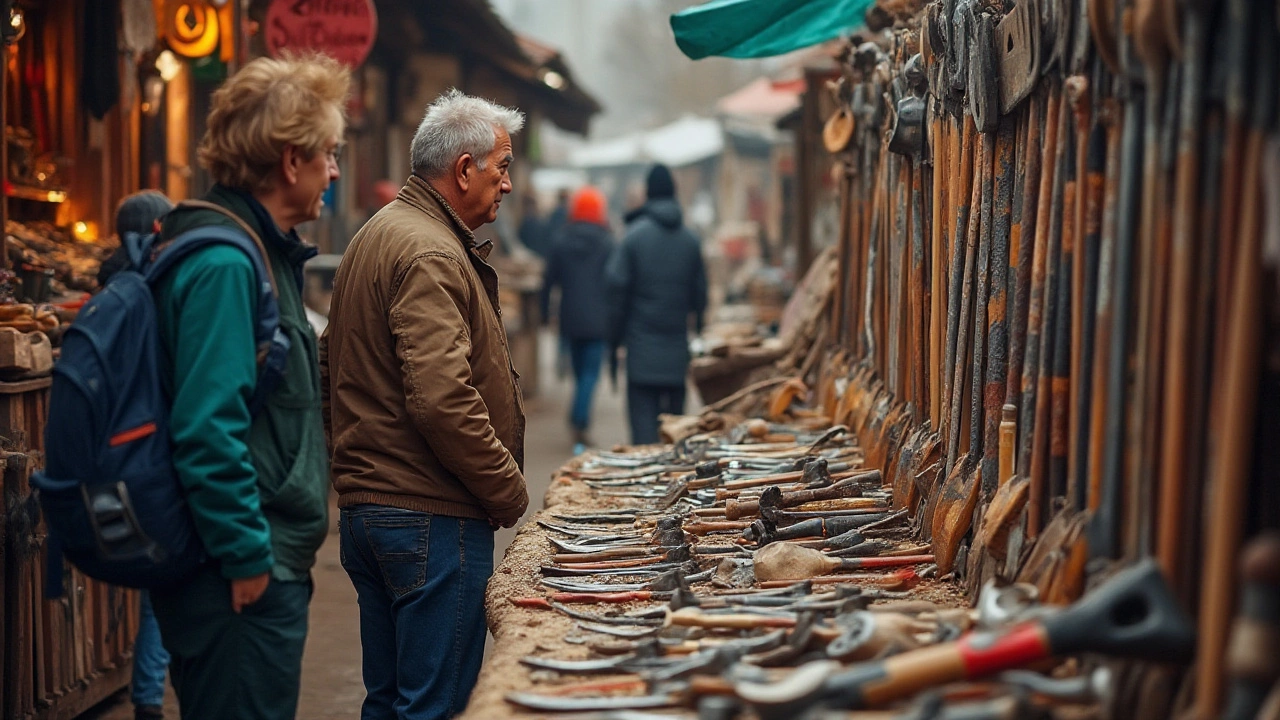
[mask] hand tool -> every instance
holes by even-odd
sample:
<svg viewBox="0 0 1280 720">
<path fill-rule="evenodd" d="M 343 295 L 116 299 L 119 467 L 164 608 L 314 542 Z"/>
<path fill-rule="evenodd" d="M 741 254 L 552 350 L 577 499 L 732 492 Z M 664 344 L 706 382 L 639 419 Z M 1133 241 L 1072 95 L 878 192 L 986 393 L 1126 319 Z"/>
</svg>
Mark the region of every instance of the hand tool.
<svg viewBox="0 0 1280 720">
<path fill-rule="evenodd" d="M 941 397 L 941 380 L 939 376 L 943 353 L 945 306 L 943 258 L 945 254 L 946 229 L 943 219 L 946 215 L 948 208 L 944 191 L 950 153 L 950 133 L 942 129 L 950 123 L 945 124 L 938 94 L 935 90 L 932 114 L 933 119 L 931 136 L 933 140 L 932 217 L 930 228 L 930 256 L 928 268 L 929 308 L 928 390 L 929 428 L 936 430 L 940 425 Z"/>
<path fill-rule="evenodd" d="M 636 696 L 568 697 L 550 696 L 526 692 L 512 692 L 505 696 L 506 701 L 523 708 L 543 712 L 576 712 L 669 707 L 680 703 L 676 694 L 666 693 Z"/>
<path fill-rule="evenodd" d="M 1175 588 L 1183 588 L 1186 578 L 1182 540 L 1186 531 L 1185 498 L 1195 492 L 1188 479 L 1185 453 L 1188 440 L 1188 387 L 1191 383 L 1187 368 L 1190 346 L 1195 248 L 1197 228 L 1200 138 L 1203 109 L 1201 102 L 1206 24 L 1193 4 L 1185 8 L 1186 18 L 1183 52 L 1181 98 L 1178 123 L 1177 162 L 1173 210 L 1172 250 L 1169 271 L 1169 303 L 1164 362 L 1164 404 L 1162 409 L 1158 538 L 1158 555 L 1166 575 Z"/>
<path fill-rule="evenodd" d="M 857 611 L 840 615 L 836 621 L 842 633 L 826 646 L 826 656 L 845 662 L 857 662 L 916 649 L 922 645 L 918 635 L 930 635 L 937 630 L 937 624 L 899 613 L 885 612 Z"/>
<path fill-rule="evenodd" d="M 1121 105 L 1113 99 L 1103 100 L 1098 119 L 1106 129 L 1106 151 L 1101 233 L 1100 237 L 1095 326 L 1096 339 L 1092 364 L 1092 375 L 1089 381 L 1091 391 L 1087 472 L 1087 508 L 1096 515 L 1102 502 L 1103 463 L 1108 412 L 1108 374 L 1114 336 L 1112 312 L 1114 284 L 1113 275 L 1116 258 L 1117 215 L 1120 185 Z"/>
<path fill-rule="evenodd" d="M 1025 402 L 1021 398 L 1031 284 L 1033 273 L 1033 250 L 1041 170 L 1041 154 L 1042 104 L 1050 100 L 1034 94 L 1028 104 L 1026 140 L 1022 147 L 1026 149 L 1025 162 L 1019 162 L 1019 173 L 1023 180 L 1013 198 L 1013 223 L 1010 234 L 1010 255 L 1011 289 L 1010 293 L 1008 375 L 1006 398 L 1015 404 Z M 1025 474 L 1028 468 L 1020 465 L 1020 471 Z"/>
<path fill-rule="evenodd" d="M 1031 436 L 1030 486 L 1028 535 L 1034 537 L 1047 513 L 1049 497 L 1060 494 L 1053 486 L 1053 424 L 1052 411 L 1054 395 L 1052 386 L 1055 364 L 1056 329 L 1059 325 L 1060 292 L 1062 283 L 1061 262 L 1054 262 L 1061 252 L 1066 178 L 1072 171 L 1068 161 L 1071 138 L 1068 132 L 1069 104 L 1063 101 L 1059 105 L 1057 137 L 1047 231 L 1046 270 L 1042 296 L 1042 322 L 1036 341 L 1040 343 L 1033 424 L 1027 431 Z M 1029 327 L 1028 338 L 1030 343 L 1034 327 Z M 1059 457 L 1065 454 L 1065 448 L 1059 447 Z"/>
<path fill-rule="evenodd" d="M 825 518 L 814 518 L 786 526 L 779 527 L 766 519 L 756 521 L 743 532 L 743 538 L 763 545 L 778 541 L 817 537 L 822 538 L 832 538 L 878 522 L 890 516 L 889 512 L 870 515 L 841 516 Z"/>
<path fill-rule="evenodd" d="M 974 292 L 973 286 L 977 278 L 977 254 L 980 232 L 980 212 L 984 180 L 990 177 L 988 169 L 993 159 L 986 153 L 987 143 L 984 139 L 977 147 L 970 208 L 978 210 L 976 214 L 971 211 L 968 218 L 963 254 L 957 246 L 956 255 L 964 259 L 957 266 L 957 274 L 952 279 L 953 303 L 949 304 L 949 322 L 954 315 L 954 343 L 949 341 L 949 349 L 954 357 L 948 430 L 946 472 L 950 475 L 960 451 L 960 437 L 963 431 L 961 424 L 966 373 L 971 368 L 965 363 L 970 354 L 969 337 L 972 322 L 971 313 Z"/>
<path fill-rule="evenodd" d="M 934 562 L 933 555 L 921 555 L 897 557 L 841 558 L 829 556 L 819 551 L 784 542 L 769 544 L 755 552 L 753 558 L 756 579 L 763 581 L 778 580 L 801 580 L 844 570 L 896 567 Z"/>
<path fill-rule="evenodd" d="M 890 590 L 914 586 L 920 577 L 910 567 L 896 572 L 887 574 L 843 574 L 813 577 L 807 579 L 815 585 L 830 584 L 856 584 L 862 586 L 871 585 Z M 759 582 L 759 587 L 769 589 L 781 588 L 791 585 L 795 581 L 787 580 L 769 580 Z"/>
<path fill-rule="evenodd" d="M 610 625 L 601 623 L 583 622 L 578 622 L 577 627 L 587 631 L 618 637 L 634 639 L 654 635 L 660 630 L 660 626 L 649 626 L 643 627 Z"/>
<path fill-rule="evenodd" d="M 990 290 L 986 313 L 988 326 L 987 336 L 988 352 L 982 405 L 984 417 L 983 459 L 980 474 L 983 498 L 991 498 L 1000 480 L 1000 411 L 1005 402 L 1007 375 L 1008 331 L 1006 314 L 1014 173 L 1013 168 L 1016 134 L 1012 119 L 1004 117 L 1001 121 L 995 147 L 994 230 L 990 260 Z"/>
<path fill-rule="evenodd" d="M 1032 252 L 1030 283 L 1028 294 L 1026 326 L 1023 345 L 1019 427 L 1020 443 L 1017 464 L 1018 472 L 1032 477 L 1031 468 L 1033 442 L 1037 426 L 1036 417 L 1040 367 L 1041 335 L 1043 324 L 1045 293 L 1045 280 L 1048 258 L 1050 215 L 1057 156 L 1061 92 L 1058 87 L 1051 85 L 1045 119 L 1045 136 L 1040 176 L 1037 181 L 1039 194 L 1035 212 L 1037 220 L 1033 228 L 1023 222 L 1023 232 L 1033 231 L 1034 245 Z M 1030 499 L 1027 535 L 1034 539 L 1040 527 L 1040 500 L 1036 498 L 1037 488 L 1033 485 Z M 1029 196 L 1024 199 L 1024 209 L 1029 212 L 1033 198 Z"/>
<path fill-rule="evenodd" d="M 925 169 L 922 150 L 917 150 L 909 161 L 911 169 L 910 233 L 911 237 L 910 261 L 909 304 L 905 309 L 911 330 L 909 337 L 911 362 L 909 367 L 911 378 L 911 413 L 913 424 L 920 422 L 925 415 L 928 400 L 927 365 L 928 352 L 927 329 L 928 296 L 926 287 L 925 208 L 926 199 L 924 195 Z M 924 115 L 924 101 L 920 100 L 921 122 Z M 922 127 L 921 149 L 924 144 Z"/>
<path fill-rule="evenodd" d="M 551 602 L 556 602 L 565 604 L 580 603 L 626 603 L 639 601 L 660 600 L 670 599 L 671 592 L 656 592 L 645 590 L 634 591 L 586 593 L 576 593 L 564 592 L 552 593 L 544 597 L 508 597 L 509 601 L 516 606 L 537 609 L 552 609 Z"/>
<path fill-rule="evenodd" d="M 1099 502 L 1090 526 L 1089 539 L 1090 552 L 1093 557 L 1113 558 L 1118 556 L 1120 548 L 1119 526 L 1123 510 L 1122 451 L 1124 436 L 1125 386 L 1128 352 L 1125 341 L 1129 331 L 1135 244 L 1137 233 L 1138 190 L 1140 186 L 1138 170 L 1142 165 L 1142 145 L 1139 140 L 1143 119 L 1143 105 L 1139 96 L 1125 106 L 1120 144 L 1120 178 L 1116 212 L 1117 224 L 1114 262 L 1110 295 L 1112 311 L 1110 354 L 1107 360 L 1106 396 L 1103 435 L 1104 440 Z M 1142 481 L 1136 478 L 1134 485 Z"/>
<path fill-rule="evenodd" d="M 1035 0 L 1025 0 L 1014 5 L 1013 9 L 1000 20 L 996 30 L 996 39 L 1001 52 L 999 56 L 999 69 L 1000 111 L 1005 114 L 1011 113 L 1021 101 L 1031 94 L 1040 79 L 1041 43 L 1041 26 L 1038 4 Z"/>
<path fill-rule="evenodd" d="M 1089 485 L 1089 456 L 1097 323 L 1099 315 L 1099 273 L 1107 145 L 1107 138 L 1101 121 L 1097 121 L 1089 135 L 1083 190 L 1084 215 L 1081 245 L 1078 249 L 1081 272 L 1078 311 L 1073 309 L 1073 318 L 1078 318 L 1078 333 L 1072 342 L 1073 352 L 1078 350 L 1071 377 L 1073 398 L 1071 421 L 1069 485 L 1072 489 L 1071 501 L 1078 510 L 1088 507 Z M 1103 108 L 1099 114 L 1108 112 Z"/>
<path fill-rule="evenodd" d="M 977 154 L 973 201 L 978 207 L 977 217 L 971 217 L 967 240 L 964 287 L 961 293 L 961 316 L 958 333 L 956 374 L 952 386 L 953 393 L 951 435 L 947 454 L 952 468 L 938 493 L 938 502 L 932 513 L 932 543 L 940 571 L 945 574 L 950 571 L 962 538 L 968 533 L 979 492 L 978 474 L 980 464 L 983 425 L 981 421 L 982 361 L 986 306 L 992 206 L 991 201 L 994 155 L 994 137 L 984 133 Z M 962 426 L 959 421 L 966 368 L 971 372 L 969 412 L 979 415 L 969 421 L 969 452 L 958 461 L 954 455 Z M 971 322 L 968 314 L 970 294 L 978 296 L 974 300 L 979 320 L 972 323 L 975 331 L 972 368 L 966 367 L 959 359 L 968 352 L 968 332 Z M 976 293 L 969 290 L 974 283 L 979 286 Z M 982 251 L 978 254 L 976 245 L 981 245 Z"/>
<path fill-rule="evenodd" d="M 960 430 L 952 426 L 959 423 L 951 406 L 955 403 L 954 377 L 959 363 L 957 347 L 959 338 L 961 297 L 965 274 L 965 242 L 971 208 L 977 201 L 979 189 L 974 184 L 974 158 L 977 150 L 976 131 L 971 115 L 964 116 L 964 133 L 959 143 L 961 159 L 958 182 L 953 187 L 952 205 L 955 209 L 950 261 L 945 362 L 943 377 L 943 400 L 945 404 L 940 435 L 946 440 L 948 461 L 944 467 L 944 473 L 950 475 L 952 454 L 950 450 L 952 439 Z"/>
<path fill-rule="evenodd" d="M 1251 25 L 1257 51 L 1254 101 L 1245 148 L 1239 233 L 1235 251 L 1227 336 L 1228 348 L 1223 357 L 1217 446 L 1211 458 L 1208 476 L 1214 479 L 1208 500 L 1203 585 L 1200 600 L 1200 653 L 1196 683 L 1196 708 L 1202 717 L 1210 717 L 1220 708 L 1222 659 L 1232 604 L 1231 563 L 1240 542 L 1252 454 L 1263 321 L 1260 188 L 1266 133 L 1272 129 L 1275 118 L 1278 81 L 1275 6 L 1262 2 L 1257 19 Z"/>
<path fill-rule="evenodd" d="M 726 502 L 725 511 L 726 518 L 733 521 L 746 516 L 758 514 L 762 505 L 766 505 L 779 508 L 792 507 L 819 500 L 856 497 L 861 494 L 861 482 L 879 476 L 879 470 L 873 470 L 835 483 L 825 488 L 784 493 L 776 488 L 767 488 L 758 501 L 739 501 L 731 499 Z"/>
<path fill-rule="evenodd" d="M 1239 612 L 1234 623 L 1226 653 L 1226 671 L 1232 682 L 1221 717 L 1225 720 L 1251 720 L 1260 716 L 1259 711 L 1272 687 L 1280 680 L 1280 533 L 1273 531 L 1250 542 L 1246 547 L 1240 563 L 1240 574 L 1243 581 Z"/>
<path fill-rule="evenodd" d="M 1068 378 L 1064 409 L 1062 401 L 1055 405 L 1055 419 L 1063 430 L 1066 445 L 1063 483 L 1068 500 L 1076 510 L 1085 508 L 1085 493 L 1078 466 L 1078 456 L 1081 439 L 1079 431 L 1086 350 L 1084 336 L 1086 320 L 1091 324 L 1094 307 L 1088 304 L 1086 313 L 1086 278 L 1088 271 L 1085 247 L 1092 185 L 1089 170 L 1089 162 L 1092 139 L 1098 134 L 1092 132 L 1092 108 L 1089 79 L 1081 74 L 1074 74 L 1065 81 L 1065 90 L 1074 116 L 1076 162 L 1073 213 L 1064 214 L 1064 226 L 1069 217 L 1072 232 L 1063 232 L 1063 259 L 1070 257 L 1069 306 L 1067 327 L 1058 329 L 1069 354 L 1069 370 L 1062 377 Z M 1082 22 L 1076 26 L 1077 37 L 1088 38 L 1087 26 Z M 1101 164 L 1099 164 L 1097 182 L 1099 193 L 1101 188 Z M 1082 68 L 1073 68 L 1073 72 L 1080 73 Z"/>
<path fill-rule="evenodd" d="M 858 708 L 885 704 L 924 688 L 1025 666 L 1052 656 L 1083 652 L 1165 662 L 1187 662 L 1193 653 L 1194 635 L 1191 624 L 1178 607 L 1154 562 L 1145 561 L 1121 572 L 1076 604 L 1034 620 L 1019 623 L 997 632 L 975 632 L 958 641 L 931 646 L 878 661 L 860 663 L 847 670 L 827 660 L 802 666 L 783 682 L 771 685 L 745 682 L 735 684 L 735 693 L 769 718 L 819 701 L 833 707 Z"/>
</svg>

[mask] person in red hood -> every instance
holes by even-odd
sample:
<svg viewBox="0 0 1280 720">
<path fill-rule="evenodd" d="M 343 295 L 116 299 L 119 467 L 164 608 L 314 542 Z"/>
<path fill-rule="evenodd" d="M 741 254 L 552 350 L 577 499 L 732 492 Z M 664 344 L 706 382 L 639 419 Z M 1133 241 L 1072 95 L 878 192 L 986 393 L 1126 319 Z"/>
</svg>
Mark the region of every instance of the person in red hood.
<svg viewBox="0 0 1280 720">
<path fill-rule="evenodd" d="M 605 268 L 615 243 L 608 226 L 607 203 L 602 191 L 588 185 L 577 191 L 570 202 L 568 221 L 553 238 L 547 255 L 541 299 L 543 318 L 550 318 L 552 289 L 559 288 L 559 330 L 563 344 L 568 346 L 575 382 L 575 392 L 569 420 L 575 445 L 574 454 L 583 452 L 590 443 L 588 433 L 593 395 L 598 382 L 609 335 L 609 323 Z"/>
</svg>

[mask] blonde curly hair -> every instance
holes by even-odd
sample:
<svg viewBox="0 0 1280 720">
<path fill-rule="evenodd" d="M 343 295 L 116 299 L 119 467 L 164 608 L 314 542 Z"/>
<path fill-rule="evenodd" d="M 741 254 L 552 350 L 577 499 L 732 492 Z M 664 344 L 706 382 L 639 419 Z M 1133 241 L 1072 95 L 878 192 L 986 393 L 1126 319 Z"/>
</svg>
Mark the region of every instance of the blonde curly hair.
<svg viewBox="0 0 1280 720">
<path fill-rule="evenodd" d="M 347 67 L 326 55 L 311 54 L 255 59 L 226 81 L 212 96 L 212 107 L 207 120 L 207 129 L 198 149 L 199 162 L 219 184 L 252 192 L 270 189 L 272 171 L 283 157 L 285 145 L 295 145 L 308 159 L 325 150 L 324 145 L 333 135 L 342 136 L 346 122 L 344 106 L 350 90 L 351 74 Z"/>
</svg>

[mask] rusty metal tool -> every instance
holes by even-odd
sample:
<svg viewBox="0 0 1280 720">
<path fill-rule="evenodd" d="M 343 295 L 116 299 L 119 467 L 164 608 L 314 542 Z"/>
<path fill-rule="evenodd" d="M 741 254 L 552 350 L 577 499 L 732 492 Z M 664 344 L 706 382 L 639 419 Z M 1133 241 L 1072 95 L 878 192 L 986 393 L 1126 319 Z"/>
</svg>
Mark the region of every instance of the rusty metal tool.
<svg viewBox="0 0 1280 720">
<path fill-rule="evenodd" d="M 984 178 L 990 177 L 986 171 L 991 161 L 986 152 L 987 145 L 985 141 L 978 143 L 970 204 L 970 208 L 980 210 L 976 214 L 970 211 L 966 227 L 963 253 L 958 246 L 954 251 L 962 261 L 958 266 L 957 274 L 952 280 L 952 302 L 949 306 L 949 321 L 954 319 L 955 343 L 949 343 L 949 349 L 953 355 L 949 428 L 945 469 L 949 476 L 960 452 L 960 437 L 962 430 L 963 405 L 966 371 L 970 369 L 966 363 L 970 351 L 969 334 L 972 327 L 971 315 L 977 270 L 977 254 L 980 235 L 980 212 Z"/>
<path fill-rule="evenodd" d="M 999 481 L 1000 449 L 1000 411 L 1005 402 L 1008 346 L 1007 299 L 1014 172 L 1013 168 L 1016 134 L 1014 123 L 1010 117 L 1001 120 L 995 146 L 994 229 L 989 264 L 990 290 L 987 302 L 987 355 L 982 407 L 985 420 L 982 465 L 980 473 L 982 496 L 988 498 L 994 493 Z"/>
<path fill-rule="evenodd" d="M 1125 380 L 1128 361 L 1128 349 L 1125 342 L 1131 318 L 1134 247 L 1137 240 L 1140 179 L 1139 174 L 1143 159 L 1141 132 L 1143 125 L 1143 102 L 1140 96 L 1126 104 L 1120 141 L 1120 175 L 1116 214 L 1117 224 L 1111 290 L 1112 326 L 1101 330 L 1110 334 L 1110 354 L 1107 361 L 1105 416 L 1102 430 L 1103 451 L 1097 508 L 1089 527 L 1088 541 L 1091 556 L 1099 558 L 1116 558 L 1121 548 L 1120 527 L 1123 507 L 1122 450 L 1124 442 Z"/>
<path fill-rule="evenodd" d="M 1053 385 L 1055 361 L 1056 329 L 1059 325 L 1061 263 L 1054 260 L 1061 254 L 1066 178 L 1073 171 L 1068 161 L 1071 138 L 1068 131 L 1070 108 L 1065 99 L 1059 106 L 1057 137 L 1047 232 L 1046 271 L 1042 297 L 1042 314 L 1040 331 L 1036 339 L 1041 345 L 1037 358 L 1039 365 L 1033 426 L 1028 429 L 1032 442 L 1028 535 L 1034 537 L 1041 524 L 1047 520 L 1048 500 L 1054 493 L 1052 468 L 1054 428 L 1052 412 L 1054 398 Z M 1030 341 L 1033 328 L 1029 328 L 1028 337 Z"/>
<path fill-rule="evenodd" d="M 1117 213 L 1120 184 L 1120 104 L 1114 99 L 1105 99 L 1100 109 L 1099 120 L 1106 129 L 1105 167 L 1098 269 L 1096 308 L 1094 323 L 1095 342 L 1091 376 L 1089 383 L 1091 391 L 1088 446 L 1086 504 L 1089 511 L 1096 512 L 1102 500 L 1103 459 L 1108 397 L 1107 377 L 1113 338 L 1112 308 L 1113 300 L 1113 270 L 1116 252 Z"/>
<path fill-rule="evenodd" d="M 1002 630 L 971 633 L 960 640 L 902 653 L 884 660 L 860 663 L 847 670 L 830 661 L 803 666 L 778 684 L 736 683 L 734 692 L 767 717 L 777 717 L 820 702 L 830 707 L 856 708 L 880 706 L 934 685 L 986 676 L 1004 670 L 1026 666 L 1053 656 L 1087 651 L 1109 656 L 1180 663 L 1191 659 L 1195 638 L 1193 628 L 1174 600 L 1155 563 L 1147 560 L 1120 572 L 1078 603 L 1035 620 L 1018 623 Z"/>
<path fill-rule="evenodd" d="M 1045 298 L 1045 278 L 1047 274 L 1050 215 L 1059 139 L 1061 92 L 1057 86 L 1050 88 L 1048 105 L 1045 115 L 1045 139 L 1039 180 L 1031 271 L 1023 355 L 1020 399 L 1018 471 L 1032 477 L 1032 448 L 1037 425 L 1037 397 L 1039 385 L 1040 357 Z M 1033 486 L 1027 533 L 1033 539 L 1038 532 L 1041 522 L 1037 488 Z M 1033 198 L 1027 197 L 1023 203 L 1031 203 Z"/>
<path fill-rule="evenodd" d="M 1164 351 L 1164 405 L 1162 409 L 1158 536 L 1157 550 L 1163 569 L 1175 587 L 1182 587 L 1186 582 L 1184 536 L 1187 527 L 1184 504 L 1196 490 L 1190 483 L 1185 455 L 1189 431 L 1189 364 L 1194 275 L 1199 198 L 1202 104 L 1206 23 L 1192 4 L 1184 9 L 1186 17 L 1181 76 L 1182 83 L 1178 123 L 1177 158 L 1173 212 L 1173 227 L 1170 267 L 1168 323 Z"/>
<path fill-rule="evenodd" d="M 1088 507 L 1089 481 L 1088 477 L 1097 323 L 1099 316 L 1099 274 L 1106 165 L 1107 139 L 1100 122 L 1096 122 L 1088 141 L 1086 170 L 1083 188 L 1084 221 L 1082 245 L 1078 248 L 1081 268 L 1078 341 L 1073 339 L 1073 349 L 1079 343 L 1078 364 L 1072 371 L 1073 395 L 1070 447 L 1071 463 L 1069 483 L 1074 507 L 1081 509 Z"/>
<path fill-rule="evenodd" d="M 1013 222 L 1010 234 L 1010 263 L 1008 377 L 1005 396 L 1016 405 L 1021 401 L 1021 395 L 1033 261 L 1033 242 L 1035 235 L 1041 164 L 1040 142 L 1043 121 L 1041 107 L 1048 100 L 1037 94 L 1030 100 L 1027 116 L 1026 142 L 1021 146 L 1026 150 L 1025 161 L 1019 162 L 1018 167 L 1022 183 L 1018 184 L 1013 200 Z"/>
<path fill-rule="evenodd" d="M 815 501 L 842 498 L 858 497 L 862 491 L 862 481 L 879 476 L 880 470 L 872 470 L 822 488 L 785 493 L 774 487 L 766 488 L 759 501 L 740 501 L 731 499 L 726 502 L 725 510 L 726 519 L 735 520 L 760 513 L 761 504 L 779 508 L 792 507 Z"/>
<path fill-rule="evenodd" d="M 957 355 L 961 300 L 965 271 L 966 236 L 972 206 L 978 197 L 974 191 L 974 159 L 978 143 L 976 130 L 971 116 L 966 115 L 963 121 L 964 131 L 959 143 L 958 153 L 960 157 L 959 180 L 953 186 L 952 205 L 955 209 L 950 255 L 949 285 L 947 307 L 947 326 L 943 376 L 943 400 L 945 404 L 940 434 L 947 443 L 949 458 L 951 440 L 960 430 L 952 425 L 958 422 L 952 409 L 955 402 L 955 391 L 953 387 L 956 366 L 959 362 Z M 949 474 L 951 463 L 944 465 L 944 471 Z"/>
</svg>

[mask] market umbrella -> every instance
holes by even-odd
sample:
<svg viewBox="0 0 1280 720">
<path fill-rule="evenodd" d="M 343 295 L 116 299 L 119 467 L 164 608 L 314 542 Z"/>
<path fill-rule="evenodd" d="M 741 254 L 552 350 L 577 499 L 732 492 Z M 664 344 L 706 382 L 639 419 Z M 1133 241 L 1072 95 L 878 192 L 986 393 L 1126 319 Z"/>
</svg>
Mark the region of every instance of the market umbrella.
<svg viewBox="0 0 1280 720">
<path fill-rule="evenodd" d="M 875 0 L 713 0 L 673 14 L 670 20 L 678 46 L 689 58 L 698 59 L 709 56 L 723 56 L 737 58 L 758 58 L 778 55 L 824 42 L 856 29 L 864 24 L 864 14 Z"/>
</svg>

